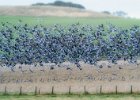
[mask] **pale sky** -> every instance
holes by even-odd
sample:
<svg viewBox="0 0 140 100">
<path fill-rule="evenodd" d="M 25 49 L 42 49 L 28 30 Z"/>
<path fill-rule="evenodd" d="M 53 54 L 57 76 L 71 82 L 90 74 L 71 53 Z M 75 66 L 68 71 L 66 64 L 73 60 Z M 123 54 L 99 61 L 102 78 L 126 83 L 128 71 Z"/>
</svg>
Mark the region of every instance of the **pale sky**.
<svg viewBox="0 0 140 100">
<path fill-rule="evenodd" d="M 127 12 L 129 16 L 137 18 L 140 18 L 140 0 L 62 0 L 60 1 L 64 1 L 68 2 L 69 1 L 74 3 L 78 3 L 83 5 L 89 10 L 100 11 L 98 12 L 104 11 L 108 11 L 112 12 L 121 10 L 126 12 L 126 14 Z M 17 5 L 31 5 L 29 4 L 40 2 L 44 3 L 53 2 L 57 0 L 0 0 L 0 6 L 3 5 L 1 6 L 10 5 L 14 6 Z"/>
</svg>

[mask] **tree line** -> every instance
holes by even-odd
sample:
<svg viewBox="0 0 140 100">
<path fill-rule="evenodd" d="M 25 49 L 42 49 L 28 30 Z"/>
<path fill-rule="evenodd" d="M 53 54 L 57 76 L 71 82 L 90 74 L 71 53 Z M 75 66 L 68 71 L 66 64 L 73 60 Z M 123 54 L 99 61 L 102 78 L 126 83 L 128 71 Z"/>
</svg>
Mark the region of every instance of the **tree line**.
<svg viewBox="0 0 140 100">
<path fill-rule="evenodd" d="M 81 9 L 85 9 L 85 7 L 83 5 L 79 4 L 77 4 L 70 2 L 56 1 L 52 3 L 46 3 L 48 4 L 44 3 L 36 3 L 31 5 L 34 6 L 49 6 L 47 5 L 55 6 L 68 7 L 78 8 Z"/>
</svg>

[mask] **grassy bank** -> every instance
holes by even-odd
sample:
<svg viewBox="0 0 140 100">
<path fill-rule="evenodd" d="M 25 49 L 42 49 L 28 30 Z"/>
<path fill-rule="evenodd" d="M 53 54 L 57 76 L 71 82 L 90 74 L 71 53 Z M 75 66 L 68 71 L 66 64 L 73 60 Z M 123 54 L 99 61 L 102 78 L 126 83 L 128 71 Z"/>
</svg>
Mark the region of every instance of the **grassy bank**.
<svg viewBox="0 0 140 100">
<path fill-rule="evenodd" d="M 29 95 L 31 96 L 25 95 L 21 96 L 17 95 L 12 95 L 14 96 L 8 95 L 6 95 L 0 96 L 0 100 L 138 100 L 140 99 L 140 95 L 135 95 L 137 94 L 133 95 L 135 94 L 131 95 L 125 94 L 126 95 L 121 94 L 117 95 L 111 94 L 113 95 L 39 95 L 33 96 Z"/>
<path fill-rule="evenodd" d="M 119 27 L 130 27 L 134 25 L 140 25 L 140 20 L 138 19 L 131 19 L 127 18 L 129 19 L 119 18 L 90 18 L 92 17 L 88 18 L 78 18 L 74 17 L 76 18 L 72 17 L 49 17 L 51 16 L 47 17 L 33 17 L 29 16 L 31 17 L 27 16 L 29 17 L 25 16 L 0 16 L 0 22 L 9 22 L 13 24 L 18 24 L 19 20 L 22 20 L 23 23 L 26 23 L 32 25 L 40 25 L 38 24 L 47 25 L 52 25 L 56 24 L 67 25 L 77 23 L 83 24 L 87 24 L 91 25 L 96 26 L 100 24 L 108 24 L 110 23 Z"/>
</svg>

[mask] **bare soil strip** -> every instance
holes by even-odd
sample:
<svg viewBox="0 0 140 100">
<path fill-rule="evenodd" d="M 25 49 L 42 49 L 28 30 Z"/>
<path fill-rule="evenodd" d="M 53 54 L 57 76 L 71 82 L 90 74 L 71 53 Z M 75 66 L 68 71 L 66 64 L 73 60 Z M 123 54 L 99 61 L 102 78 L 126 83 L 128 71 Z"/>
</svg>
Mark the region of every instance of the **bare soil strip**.
<svg viewBox="0 0 140 100">
<path fill-rule="evenodd" d="M 71 92 L 76 93 L 83 93 L 85 92 L 85 86 L 87 91 L 90 93 L 100 93 L 100 89 L 102 85 L 102 92 L 106 93 L 115 92 L 116 90 L 116 85 L 117 87 L 117 91 L 120 92 L 131 92 L 131 86 L 133 86 L 133 92 L 137 92 L 136 93 L 140 92 L 140 83 L 139 85 L 140 79 L 140 66 L 135 64 L 129 64 L 125 62 L 120 61 L 117 65 L 108 65 L 106 61 L 103 61 L 99 63 L 104 66 L 103 67 L 103 68 L 86 64 L 81 62 L 82 68 L 82 70 L 79 70 L 74 64 L 66 63 L 62 64 L 60 67 L 56 66 L 55 66 L 54 70 L 50 70 L 50 68 L 51 64 L 47 64 L 43 67 L 39 66 L 36 67 L 32 66 L 17 65 L 14 69 L 15 72 L 10 71 L 10 69 L 2 67 L 0 69 L 1 69 L 0 76 L 0 91 L 3 92 L 5 88 L 5 86 L 7 87 L 7 91 L 12 92 L 19 92 L 19 89 L 22 85 L 23 92 L 34 92 L 36 86 L 41 92 L 42 93 L 51 93 L 52 89 L 53 86 L 54 88 L 55 93 L 68 93 L 69 91 L 70 86 L 71 88 Z M 18 68 L 20 67 L 18 66 L 22 67 L 22 70 Z"/>
<path fill-rule="evenodd" d="M 51 16 L 66 17 L 113 17 L 113 16 L 101 13 L 100 13 L 93 11 L 84 10 L 75 8 L 63 7 L 47 6 L 1 6 L 0 9 L 0 15 L 6 15 L 21 16 Z"/>
</svg>

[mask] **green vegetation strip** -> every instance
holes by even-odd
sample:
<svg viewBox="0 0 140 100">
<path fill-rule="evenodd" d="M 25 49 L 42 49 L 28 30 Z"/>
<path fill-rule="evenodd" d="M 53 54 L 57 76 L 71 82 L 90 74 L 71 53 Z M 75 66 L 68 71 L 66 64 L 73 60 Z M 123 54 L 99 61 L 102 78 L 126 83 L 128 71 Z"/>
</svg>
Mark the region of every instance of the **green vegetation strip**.
<svg viewBox="0 0 140 100">
<path fill-rule="evenodd" d="M 35 96 L 31 95 L 21 95 L 23 96 L 17 95 L 2 95 L 0 96 L 0 100 L 140 100 L 140 95 L 135 94 L 129 95 L 131 94 L 119 94 L 117 95 L 113 94 L 107 95 L 103 94 L 105 95 L 35 95 L 37 96 L 33 95 Z"/>
<path fill-rule="evenodd" d="M 85 18 L 71 17 L 50 17 L 52 16 L 44 17 L 36 17 L 32 16 L 34 17 L 28 16 L 0 16 L 0 23 L 3 22 L 8 22 L 14 24 L 18 24 L 18 21 L 21 20 L 22 20 L 23 23 L 26 23 L 30 25 L 52 25 L 56 24 L 67 25 L 75 23 L 86 24 L 92 25 L 95 26 L 102 24 L 108 24 L 110 23 L 119 27 L 126 27 L 124 28 L 128 27 L 128 28 L 134 25 L 139 25 L 140 27 L 140 19 L 134 19 L 126 18 L 128 19 L 120 18 L 96 18 L 88 17 L 90 18 L 84 17 Z"/>
</svg>

